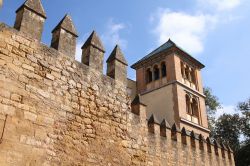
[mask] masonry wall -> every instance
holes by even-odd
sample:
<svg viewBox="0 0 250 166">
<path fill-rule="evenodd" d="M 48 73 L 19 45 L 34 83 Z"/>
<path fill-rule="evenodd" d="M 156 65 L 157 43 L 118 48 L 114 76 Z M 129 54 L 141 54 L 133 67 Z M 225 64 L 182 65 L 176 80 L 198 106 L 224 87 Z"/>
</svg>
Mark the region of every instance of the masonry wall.
<svg viewBox="0 0 250 166">
<path fill-rule="evenodd" d="M 92 166 L 101 165 L 105 166 L 110 165 L 126 166 L 131 165 L 207 165 L 234 165 L 233 159 L 229 160 L 226 154 L 224 159 L 220 152 L 218 157 L 214 152 L 208 154 L 204 140 L 204 149 L 200 150 L 197 139 L 195 139 L 195 147 L 190 146 L 191 138 L 187 136 L 187 145 L 183 144 L 180 133 L 166 128 L 160 130 L 160 126 L 154 123 L 149 125 L 146 119 L 146 106 L 139 105 L 140 116 L 132 113 L 130 106 L 131 102 L 127 93 L 125 85 L 120 83 L 85 65 L 76 61 L 72 58 L 44 45 L 1 23 L 0 28 L 0 165 L 70 165 L 81 165 Z"/>
<path fill-rule="evenodd" d="M 153 113 L 155 117 L 159 122 L 162 122 L 163 119 L 166 119 L 170 125 L 174 124 L 175 123 L 174 118 L 174 112 L 172 111 L 174 106 L 173 96 L 172 91 L 172 84 L 166 86 L 161 88 L 162 89 L 157 89 L 148 93 L 142 94 L 141 97 L 142 103 L 147 103 L 147 118 L 148 120 Z"/>
</svg>

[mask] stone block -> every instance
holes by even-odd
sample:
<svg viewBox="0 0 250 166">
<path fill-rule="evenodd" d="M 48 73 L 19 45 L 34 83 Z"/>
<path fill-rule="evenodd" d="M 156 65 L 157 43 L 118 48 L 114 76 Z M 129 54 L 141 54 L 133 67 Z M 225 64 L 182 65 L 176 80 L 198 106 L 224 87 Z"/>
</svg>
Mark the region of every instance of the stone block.
<svg viewBox="0 0 250 166">
<path fill-rule="evenodd" d="M 22 100 L 22 96 L 17 94 L 12 94 L 11 96 L 11 100 L 13 100 L 17 102 L 21 102 Z"/>
<path fill-rule="evenodd" d="M 0 103 L 0 113 L 6 115 L 6 114 L 12 116 L 14 116 L 16 114 L 16 110 L 15 107 L 3 104 Z"/>
<path fill-rule="evenodd" d="M 24 119 L 31 120 L 29 121 L 35 122 L 37 119 L 37 114 L 31 112 L 25 111 L 24 112 Z"/>
</svg>

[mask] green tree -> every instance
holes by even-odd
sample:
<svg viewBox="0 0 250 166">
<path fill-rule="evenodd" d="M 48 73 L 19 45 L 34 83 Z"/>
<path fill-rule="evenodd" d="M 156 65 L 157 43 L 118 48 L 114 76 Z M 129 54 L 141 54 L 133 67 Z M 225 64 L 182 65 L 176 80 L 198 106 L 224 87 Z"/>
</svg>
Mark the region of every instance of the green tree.
<svg viewBox="0 0 250 166">
<path fill-rule="evenodd" d="M 250 144 L 248 144 L 244 146 L 238 150 L 235 154 L 235 160 L 236 166 L 249 166 L 250 164 Z"/>
<path fill-rule="evenodd" d="M 231 115 L 229 114 L 224 114 L 219 117 L 216 121 L 214 125 L 214 131 L 213 129 L 214 138 L 221 140 L 224 142 L 227 142 L 231 146 L 235 153 L 235 161 L 237 166 L 249 166 L 250 164 L 250 160 L 248 156 L 250 155 L 250 99 L 248 99 L 248 100 L 244 102 L 240 102 L 237 107 L 239 113 Z M 240 140 L 240 138 L 242 139 L 243 137 L 244 141 Z"/>
<path fill-rule="evenodd" d="M 242 134 L 243 134 L 245 138 L 245 142 L 248 143 L 250 143 L 250 97 L 248 100 L 244 102 L 240 102 L 237 107 L 239 111 L 240 111 L 242 115 L 241 116 L 241 128 Z"/>
<path fill-rule="evenodd" d="M 229 143 L 230 147 L 235 151 L 239 150 L 240 146 L 240 136 L 241 132 L 239 129 L 241 125 L 241 119 L 239 115 L 240 114 L 229 115 L 231 114 L 224 114 L 220 116 L 216 121 L 214 129 L 214 138 L 223 141 L 221 142 Z"/>
<path fill-rule="evenodd" d="M 222 108 L 220 103 L 218 97 L 212 94 L 212 92 L 211 88 L 208 87 L 204 87 L 204 93 L 206 97 L 205 102 L 207 112 L 208 120 L 208 125 L 211 132 L 210 135 L 212 137 L 214 136 L 214 132 L 215 118 L 215 114 L 218 109 Z"/>
</svg>

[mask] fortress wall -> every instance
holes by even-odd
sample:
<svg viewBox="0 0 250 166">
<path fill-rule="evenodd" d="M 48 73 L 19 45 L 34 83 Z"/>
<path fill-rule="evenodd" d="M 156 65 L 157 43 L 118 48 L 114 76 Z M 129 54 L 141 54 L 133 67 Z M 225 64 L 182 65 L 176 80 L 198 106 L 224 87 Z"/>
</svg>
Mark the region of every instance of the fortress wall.
<svg viewBox="0 0 250 166">
<path fill-rule="evenodd" d="M 121 165 L 120 157 L 124 156 L 123 165 L 128 165 L 125 161 L 129 162 L 126 152 L 119 144 L 126 136 L 127 115 L 130 105 L 126 91 L 126 87 L 97 71 L 89 69 L 91 68 L 78 62 L 73 59 L 61 54 L 55 50 L 23 36 L 13 29 L 1 24 L 0 41 L 1 39 L 0 60 L 1 67 L 0 80 L 1 122 L 0 130 L 2 130 L 4 121 L 6 119 L 5 129 L 0 150 L 0 165 L 11 165 L 16 162 L 23 166 L 26 163 L 32 163 L 36 165 L 41 165 L 45 163 L 54 163 L 60 165 L 61 162 L 67 165 L 83 163 L 87 165 L 100 163 L 107 166 L 109 162 Z M 110 157 L 106 156 L 110 153 Z"/>
<path fill-rule="evenodd" d="M 104 75 L 100 71 L 74 60 L 71 56 L 65 55 L 56 50 L 45 45 L 21 32 L 1 23 L 0 28 L 0 165 L 81 165 L 92 166 L 101 165 L 105 166 L 110 165 L 126 166 L 131 165 L 198 165 L 234 165 L 233 154 L 228 148 L 217 148 L 218 145 L 197 137 L 193 138 L 190 133 L 184 134 L 174 124 L 172 128 L 164 123 L 159 124 L 152 119 L 146 120 L 146 106 L 138 101 L 132 103 L 132 110 L 130 100 L 126 90 L 126 84 Z M 207 153 L 209 148 L 211 143 L 211 153 Z M 200 144 L 203 144 L 204 149 L 200 150 Z M 222 155 L 222 150 L 225 154 L 225 159 Z M 214 154 L 218 150 L 218 155 Z"/>
</svg>

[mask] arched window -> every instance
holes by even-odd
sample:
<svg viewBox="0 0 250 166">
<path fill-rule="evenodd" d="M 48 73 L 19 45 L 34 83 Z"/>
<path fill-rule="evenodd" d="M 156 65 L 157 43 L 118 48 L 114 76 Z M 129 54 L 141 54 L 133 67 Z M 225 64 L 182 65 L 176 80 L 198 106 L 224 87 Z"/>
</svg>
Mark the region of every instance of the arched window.
<svg viewBox="0 0 250 166">
<path fill-rule="evenodd" d="M 185 75 L 186 77 L 185 78 L 189 80 L 190 80 L 189 77 L 190 76 L 189 73 L 189 68 L 187 66 L 185 69 Z"/>
<path fill-rule="evenodd" d="M 190 98 L 187 94 L 186 97 L 186 112 L 191 115 L 192 114 L 190 108 Z"/>
<path fill-rule="evenodd" d="M 151 69 L 147 69 L 146 74 L 146 82 L 148 83 L 152 82 L 152 73 Z"/>
<path fill-rule="evenodd" d="M 167 73 L 166 69 L 166 65 L 164 61 L 161 65 L 161 69 L 162 77 L 166 77 Z"/>
<path fill-rule="evenodd" d="M 154 69 L 154 80 L 158 80 L 160 77 L 160 75 L 158 66 L 155 66 Z"/>
<path fill-rule="evenodd" d="M 192 83 L 194 83 L 195 85 L 196 81 L 195 70 L 193 68 L 191 71 L 191 77 Z"/>
<path fill-rule="evenodd" d="M 198 104 L 196 100 L 197 99 L 192 99 L 192 104 L 191 105 L 192 111 L 192 115 L 198 117 Z"/>
<path fill-rule="evenodd" d="M 183 78 L 185 78 L 185 75 L 184 77 L 185 73 L 185 70 L 183 62 L 181 62 L 181 73 Z"/>
</svg>

